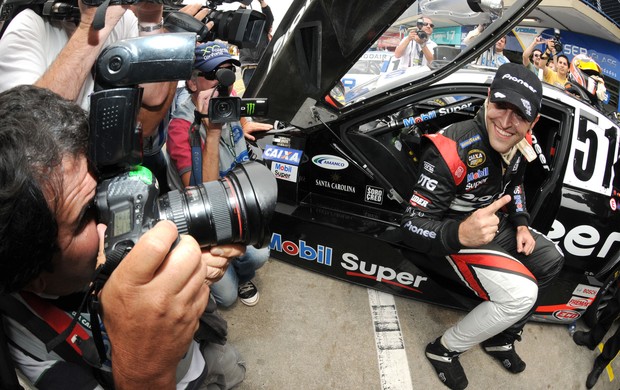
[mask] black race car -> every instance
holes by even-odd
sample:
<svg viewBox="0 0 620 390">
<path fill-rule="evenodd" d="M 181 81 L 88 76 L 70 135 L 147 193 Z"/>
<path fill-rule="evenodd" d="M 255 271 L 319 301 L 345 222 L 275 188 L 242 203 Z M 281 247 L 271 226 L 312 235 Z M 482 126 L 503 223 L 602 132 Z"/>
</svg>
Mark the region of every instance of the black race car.
<svg viewBox="0 0 620 390">
<path fill-rule="evenodd" d="M 449 124 L 471 118 L 484 101 L 496 69 L 471 64 L 541 2 L 518 0 L 505 7 L 502 1 L 412 1 L 388 0 L 379 2 L 294 0 L 243 97 L 269 98 L 269 117 L 287 123 L 258 142 L 263 158 L 278 180 L 278 202 L 272 225 L 271 248 L 273 257 L 322 274 L 408 298 L 461 309 L 472 309 L 480 300 L 470 291 L 444 279 L 441 266 L 428 261 L 423 254 L 410 250 L 402 241 L 398 229 L 401 215 L 409 201 L 420 163 L 415 156 L 421 135 L 435 132 Z M 618 121 L 596 108 L 591 96 L 582 90 L 577 97 L 550 85 L 545 85 L 541 117 L 533 132 L 533 145 L 538 158 L 527 166 L 525 189 L 533 226 L 559 244 L 567 259 L 563 271 L 538 306 L 534 320 L 569 324 L 584 315 L 592 320 L 616 287 L 620 264 L 620 214 L 618 210 Z M 434 60 L 430 66 L 402 69 L 393 62 L 372 81 L 345 92 L 339 80 L 367 50 L 418 18 L 420 12 L 432 18 L 437 28 L 455 32 L 465 25 L 485 25 L 484 31 L 467 46 L 438 44 Z"/>
</svg>

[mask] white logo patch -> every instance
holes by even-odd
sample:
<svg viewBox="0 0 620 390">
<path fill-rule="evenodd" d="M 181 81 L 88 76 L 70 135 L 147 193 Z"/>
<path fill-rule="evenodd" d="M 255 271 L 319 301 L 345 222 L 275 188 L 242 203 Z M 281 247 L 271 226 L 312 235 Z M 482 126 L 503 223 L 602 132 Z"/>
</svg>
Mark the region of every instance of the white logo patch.
<svg viewBox="0 0 620 390">
<path fill-rule="evenodd" d="M 495 92 L 494 95 L 495 98 L 506 98 L 506 95 L 502 94 L 504 93 L 499 92 Z"/>
<path fill-rule="evenodd" d="M 529 117 L 530 116 L 532 115 L 531 111 L 531 107 L 530 102 L 524 99 L 521 99 L 522 104 L 526 111 L 526 113 Z"/>
</svg>

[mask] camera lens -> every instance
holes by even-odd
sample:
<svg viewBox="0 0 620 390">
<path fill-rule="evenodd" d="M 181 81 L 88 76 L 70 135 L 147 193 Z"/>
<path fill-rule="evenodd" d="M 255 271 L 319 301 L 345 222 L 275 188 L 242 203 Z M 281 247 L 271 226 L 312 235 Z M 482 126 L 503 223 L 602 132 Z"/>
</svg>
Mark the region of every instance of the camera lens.
<svg viewBox="0 0 620 390">
<path fill-rule="evenodd" d="M 268 168 L 258 162 L 251 162 L 238 166 L 226 176 L 218 180 L 187 188 L 182 192 L 175 190 L 161 196 L 158 201 L 160 218 L 173 221 L 177 226 L 180 234 L 189 234 L 195 238 L 202 247 L 219 244 L 238 243 L 249 245 L 263 246 L 267 237 L 267 226 L 275 208 L 277 193 L 277 184 L 274 176 Z"/>
<path fill-rule="evenodd" d="M 233 113 L 233 107 L 228 100 L 219 100 L 214 102 L 214 105 L 213 110 L 218 117 L 221 118 L 226 118 L 230 117 Z"/>
</svg>

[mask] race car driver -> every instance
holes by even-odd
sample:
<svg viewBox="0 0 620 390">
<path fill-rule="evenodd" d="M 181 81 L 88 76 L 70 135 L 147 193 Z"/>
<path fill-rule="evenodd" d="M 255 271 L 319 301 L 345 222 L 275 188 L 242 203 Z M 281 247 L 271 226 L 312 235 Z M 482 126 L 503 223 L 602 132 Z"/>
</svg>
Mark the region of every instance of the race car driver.
<svg viewBox="0 0 620 390">
<path fill-rule="evenodd" d="M 508 63 L 499 67 L 484 105 L 472 120 L 452 124 L 436 134 L 425 136 L 422 147 L 420 173 L 408 207 L 401 221 L 401 226 L 408 244 L 416 251 L 429 254 L 429 261 L 446 262 L 446 277 L 464 285 L 484 300 L 457 323 L 426 347 L 426 356 L 445 385 L 452 389 L 465 389 L 468 381 L 459 359 L 459 355 L 481 342 L 484 351 L 499 361 L 509 372 L 518 373 L 526 368 L 514 348 L 514 340 L 519 340 L 524 324 L 534 310 L 539 291 L 546 287 L 560 271 L 563 261 L 562 252 L 543 235 L 528 227 L 529 217 L 526 208 L 523 178 L 530 150 L 526 138 L 538 120 L 542 97 L 542 85 L 536 75 L 521 65 Z"/>
</svg>

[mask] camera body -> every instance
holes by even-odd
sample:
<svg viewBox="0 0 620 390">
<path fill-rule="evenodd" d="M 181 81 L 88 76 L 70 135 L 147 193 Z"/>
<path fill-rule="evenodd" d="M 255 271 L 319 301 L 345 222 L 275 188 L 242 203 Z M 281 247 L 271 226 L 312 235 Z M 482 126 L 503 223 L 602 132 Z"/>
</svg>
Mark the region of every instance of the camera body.
<svg viewBox="0 0 620 390">
<path fill-rule="evenodd" d="M 246 9 L 240 9 L 233 11 L 217 11 L 216 7 L 224 1 L 208 1 L 206 6 L 211 9 L 208 15 L 202 21 L 196 19 L 192 16 L 178 11 L 178 8 L 172 6 L 164 7 L 164 25 L 169 31 L 176 32 L 195 32 L 197 35 L 197 42 L 203 42 L 212 41 L 218 39 L 226 41 L 241 48 L 254 48 L 257 46 L 266 22 L 266 16 L 258 11 Z M 205 24 L 212 21 L 214 25 L 210 31 Z M 242 3 L 247 5 L 251 3 L 251 0 L 243 0 Z M 99 0 L 89 0 L 92 1 L 101 1 Z M 225 2 L 233 2 L 229 0 Z"/>
<path fill-rule="evenodd" d="M 143 91 L 137 85 L 146 82 L 169 81 L 191 78 L 194 60 L 195 33 L 180 33 L 163 36 L 150 36 L 119 41 L 103 50 L 95 64 L 96 89 L 91 96 L 89 147 L 89 156 L 99 175 L 95 201 L 100 223 L 108 225 L 104 241 L 105 254 L 108 260 L 105 273 L 109 274 L 138 241 L 141 236 L 160 220 L 167 219 L 175 223 L 180 234 L 190 234 L 203 246 L 233 243 L 262 246 L 268 237 L 268 223 L 274 211 L 277 195 L 277 184 L 271 171 L 260 163 L 252 162 L 237 166 L 224 178 L 179 191 L 171 191 L 160 196 L 157 180 L 151 171 L 142 166 L 142 130 L 137 118 Z"/>
<path fill-rule="evenodd" d="M 241 98 L 229 95 L 229 87 L 234 84 L 236 78 L 235 74 L 232 70 L 225 68 L 221 68 L 216 73 L 216 77 L 219 83 L 217 87 L 219 96 L 210 99 L 208 109 L 208 117 L 211 123 L 221 123 L 237 121 L 243 116 L 266 116 L 268 107 L 267 103 L 267 99 L 255 99 Z"/>
<path fill-rule="evenodd" d="M 552 43 L 555 49 L 556 53 L 561 53 L 563 49 L 563 45 L 561 42 L 561 34 L 559 29 L 554 29 L 554 36 L 552 40 Z"/>
<path fill-rule="evenodd" d="M 429 39 L 428 38 L 428 34 L 424 31 L 422 29 L 424 26 L 424 19 L 422 18 L 418 18 L 416 24 L 417 30 L 416 32 L 419 38 L 423 40 Z"/>
</svg>

